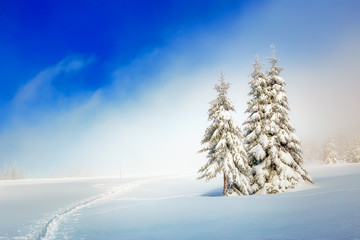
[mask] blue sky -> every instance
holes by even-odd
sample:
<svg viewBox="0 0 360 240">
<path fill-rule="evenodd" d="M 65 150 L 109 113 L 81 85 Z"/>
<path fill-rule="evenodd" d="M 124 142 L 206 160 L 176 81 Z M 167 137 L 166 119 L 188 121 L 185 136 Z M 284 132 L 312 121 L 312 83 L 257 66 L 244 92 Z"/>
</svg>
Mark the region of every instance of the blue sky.
<svg viewBox="0 0 360 240">
<path fill-rule="evenodd" d="M 192 171 L 202 164 L 202 156 L 196 154 L 206 124 L 208 103 L 214 96 L 212 86 L 216 81 L 221 68 L 232 85 L 230 94 L 237 108 L 236 116 L 240 123 L 244 120 L 248 89 L 249 75 L 256 53 L 264 63 L 271 52 L 269 47 L 273 42 L 277 47 L 277 53 L 284 68 L 283 76 L 286 80 L 292 121 L 302 140 L 311 139 L 315 135 L 324 136 L 330 128 L 333 135 L 342 130 L 342 125 L 351 126 L 360 118 L 358 112 L 343 106 L 358 105 L 360 88 L 358 67 L 360 31 L 359 1 L 112 1 L 91 1 L 1 1 L 0 6 L 0 116 L 0 164 L 16 162 L 32 174 L 57 174 L 75 169 L 84 169 L 95 174 L 115 174 L 111 171 L 121 166 L 130 174 L 144 174 Z"/>
<path fill-rule="evenodd" d="M 45 1 L 3 1 L 1 8 L 1 57 L 0 62 L 2 66 L 1 78 L 4 84 L 1 90 L 1 99 L 5 102 L 12 98 L 17 89 L 42 69 L 54 64 L 63 58 L 70 55 L 78 55 L 84 58 L 92 57 L 95 59 L 91 66 L 83 70 L 81 74 L 66 76 L 60 81 L 54 81 L 53 85 L 65 95 L 88 90 L 93 91 L 103 86 L 111 83 L 111 72 L 120 66 L 127 65 L 139 56 L 151 52 L 156 48 L 169 44 L 180 35 L 185 35 L 203 26 L 236 14 L 244 4 L 240 1 L 137 1 L 109 1 L 105 3 L 98 1 L 63 1 L 59 2 Z M 142 79 L 136 79 L 132 85 L 136 85 Z M 155 66 L 150 66 L 148 72 Z"/>
</svg>

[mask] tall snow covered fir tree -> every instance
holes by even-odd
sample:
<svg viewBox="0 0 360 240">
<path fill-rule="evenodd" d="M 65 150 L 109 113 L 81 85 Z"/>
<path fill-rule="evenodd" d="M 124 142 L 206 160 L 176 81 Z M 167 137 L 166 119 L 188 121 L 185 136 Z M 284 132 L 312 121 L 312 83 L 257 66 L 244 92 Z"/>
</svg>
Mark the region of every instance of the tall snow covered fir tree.
<svg viewBox="0 0 360 240">
<path fill-rule="evenodd" d="M 253 79 L 249 82 L 251 89 L 249 95 L 251 98 L 248 102 L 248 107 L 245 113 L 249 113 L 250 115 L 244 123 L 245 139 L 245 149 L 248 155 L 248 159 L 249 165 L 253 167 L 259 164 L 264 161 L 267 155 L 266 151 L 268 150 L 269 142 L 269 137 L 267 133 L 265 128 L 267 123 L 267 118 L 270 110 L 268 102 L 269 101 L 268 96 L 267 90 L 266 88 L 267 84 L 265 75 L 261 71 L 261 64 L 258 60 L 258 58 L 256 58 L 254 66 L 254 72 L 250 75 Z M 255 191 L 260 188 L 256 185 Z M 265 179 L 260 179 L 257 181 L 265 181 Z M 259 179 L 263 176 L 258 175 Z"/>
<path fill-rule="evenodd" d="M 323 151 L 322 162 L 325 164 L 334 164 L 338 163 L 338 160 L 339 158 L 336 152 L 335 145 L 335 143 L 333 139 L 330 139 L 325 145 Z"/>
<path fill-rule="evenodd" d="M 250 172 L 250 168 L 247 161 L 247 157 L 243 145 L 241 132 L 240 128 L 231 115 L 231 111 L 235 111 L 233 104 L 227 96 L 227 92 L 230 85 L 229 83 L 225 82 L 223 74 L 221 72 L 219 84 L 215 85 L 215 89 L 218 94 L 216 99 L 210 102 L 211 106 L 208 112 L 208 120 L 212 122 L 209 127 L 206 129 L 204 137 L 201 143 L 206 146 L 199 151 L 202 152 L 207 152 L 207 162 L 199 171 L 199 179 L 209 180 L 215 177 L 219 174 L 222 174 L 224 179 L 224 184 L 223 195 L 248 195 L 252 191 L 248 177 Z"/>
<path fill-rule="evenodd" d="M 308 173 L 302 166 L 303 161 L 301 155 L 301 150 L 300 143 L 295 134 L 295 130 L 290 123 L 288 115 L 289 109 L 286 93 L 284 88 L 285 82 L 279 75 L 282 68 L 276 65 L 279 60 L 275 57 L 275 52 L 273 47 L 273 56 L 269 58 L 271 65 L 266 77 L 261 71 L 261 66 L 257 59 L 254 65 L 255 70 L 251 75 L 253 79 L 250 83 L 251 89 L 249 94 L 251 98 L 249 102 L 247 111 L 250 115 L 244 123 L 245 127 L 245 144 L 249 159 L 249 163 L 252 168 L 252 174 L 254 178 L 253 187 L 254 193 L 277 193 L 284 192 L 288 189 L 295 188 L 298 183 L 302 181 L 313 183 Z"/>
</svg>

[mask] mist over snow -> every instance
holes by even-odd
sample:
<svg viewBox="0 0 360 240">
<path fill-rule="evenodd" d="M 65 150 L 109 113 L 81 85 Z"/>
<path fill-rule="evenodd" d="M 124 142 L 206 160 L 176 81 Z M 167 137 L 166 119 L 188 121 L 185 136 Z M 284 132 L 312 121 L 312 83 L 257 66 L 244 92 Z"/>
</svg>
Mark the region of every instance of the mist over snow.
<svg viewBox="0 0 360 240">
<path fill-rule="evenodd" d="M 222 69 L 231 86 L 228 93 L 236 108 L 235 118 L 241 126 L 247 116 L 245 112 L 249 89 L 248 82 L 255 56 L 259 55 L 260 61 L 266 63 L 264 70 L 269 66 L 267 59 L 271 54 L 270 44 L 275 43 L 280 66 L 285 67 L 281 75 L 287 83 L 286 89 L 291 110 L 290 119 L 302 143 L 315 141 L 320 143 L 330 135 L 359 133 L 360 71 L 357 66 L 360 53 L 360 20 L 357 12 L 359 3 L 335 1 L 329 3 L 306 1 L 271 1 L 266 3 L 255 3 L 242 7 L 237 7 L 229 13 L 188 28 L 180 24 L 173 33 L 166 39 L 135 55 L 125 63 L 114 57 L 105 59 L 95 52 L 65 51 L 60 58 L 47 62 L 46 67 L 33 69 L 22 81 L 7 101 L 1 100 L 2 118 L 0 128 L 0 165 L 16 162 L 32 176 L 65 175 L 71 173 L 87 176 L 119 175 L 121 167 L 122 176 L 147 175 L 163 175 L 179 173 L 195 173 L 204 162 L 204 155 L 198 154 L 203 133 L 208 124 L 207 113 L 209 102 L 215 95 L 214 86 Z M 100 87 L 72 90 L 65 93 L 66 85 L 77 84 L 75 79 L 85 79 L 100 62 L 106 62 L 106 70 L 96 76 L 105 79 Z M 121 56 L 121 46 L 114 52 Z"/>
</svg>

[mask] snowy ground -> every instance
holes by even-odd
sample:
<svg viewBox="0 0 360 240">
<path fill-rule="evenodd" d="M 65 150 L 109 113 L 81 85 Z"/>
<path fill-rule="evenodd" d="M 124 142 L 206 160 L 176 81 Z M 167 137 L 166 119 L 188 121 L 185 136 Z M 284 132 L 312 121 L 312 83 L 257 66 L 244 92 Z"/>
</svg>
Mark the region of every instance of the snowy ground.
<svg viewBox="0 0 360 240">
<path fill-rule="evenodd" d="M 305 185 L 298 191 L 274 195 L 261 195 L 237 197 L 221 197 L 221 178 L 210 182 L 196 181 L 195 176 L 187 175 L 172 177 L 125 179 L 104 179 L 0 181 L 0 239 L 162 239 L 360 239 L 360 163 L 328 166 L 321 165 L 306 167 L 317 184 L 313 186 Z"/>
</svg>

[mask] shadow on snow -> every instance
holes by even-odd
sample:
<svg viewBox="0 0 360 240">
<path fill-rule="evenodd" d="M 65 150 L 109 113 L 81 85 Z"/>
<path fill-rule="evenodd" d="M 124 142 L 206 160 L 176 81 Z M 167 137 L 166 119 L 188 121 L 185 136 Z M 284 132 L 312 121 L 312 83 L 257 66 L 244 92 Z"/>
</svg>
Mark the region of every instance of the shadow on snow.
<svg viewBox="0 0 360 240">
<path fill-rule="evenodd" d="M 223 196 L 223 189 L 221 188 L 217 188 L 219 189 L 215 189 L 205 193 L 200 196 L 207 197 L 219 197 Z"/>
</svg>

